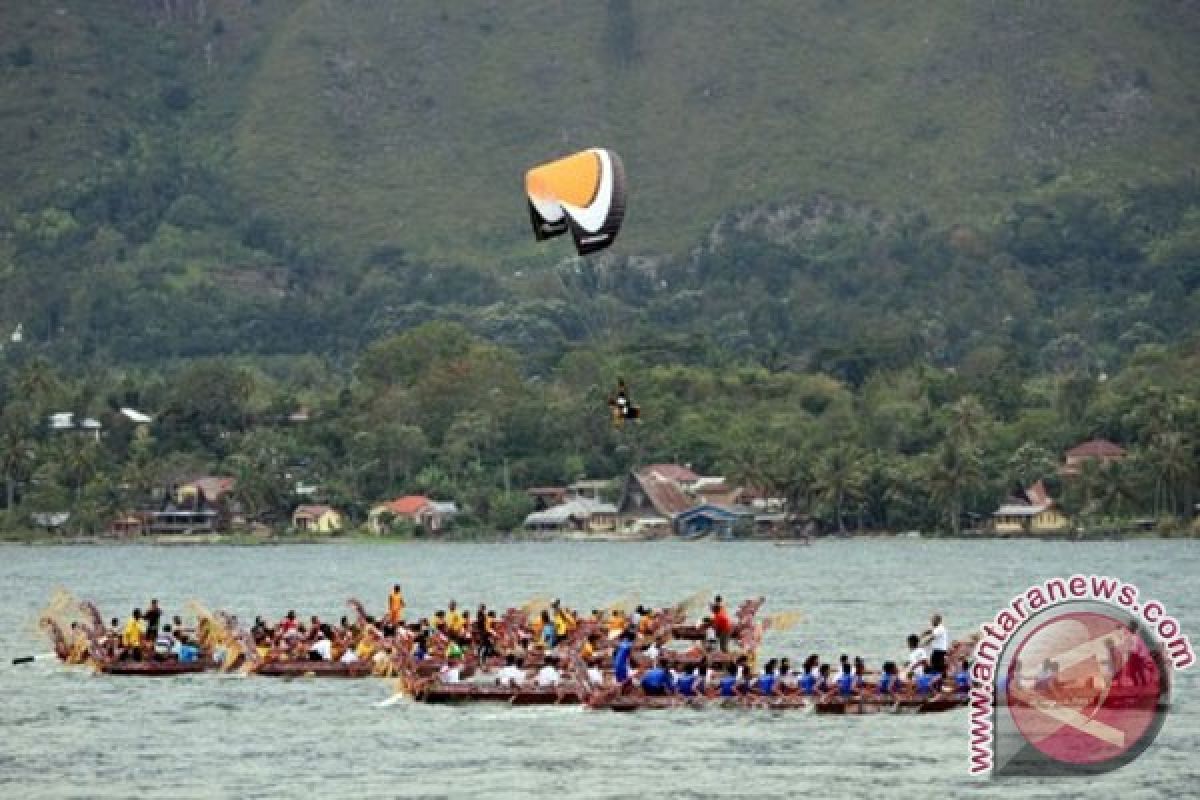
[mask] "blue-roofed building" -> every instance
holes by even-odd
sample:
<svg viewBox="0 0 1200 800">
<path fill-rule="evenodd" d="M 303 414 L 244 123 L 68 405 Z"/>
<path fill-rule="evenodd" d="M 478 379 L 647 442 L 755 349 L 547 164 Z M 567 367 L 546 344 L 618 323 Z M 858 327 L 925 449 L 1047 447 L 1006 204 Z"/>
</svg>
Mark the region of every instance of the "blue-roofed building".
<svg viewBox="0 0 1200 800">
<path fill-rule="evenodd" d="M 702 504 L 677 514 L 673 520 L 673 526 L 677 535 L 687 539 L 694 539 L 712 535 L 722 538 L 734 538 L 752 533 L 754 525 L 754 510 L 735 506 L 728 506 L 713 504 Z"/>
</svg>

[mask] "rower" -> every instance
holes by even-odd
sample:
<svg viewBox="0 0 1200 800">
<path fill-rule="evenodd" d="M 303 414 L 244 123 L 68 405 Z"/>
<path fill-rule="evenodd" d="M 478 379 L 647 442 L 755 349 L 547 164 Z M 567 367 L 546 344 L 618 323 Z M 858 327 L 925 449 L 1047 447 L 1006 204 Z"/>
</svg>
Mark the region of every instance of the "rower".
<svg viewBox="0 0 1200 800">
<path fill-rule="evenodd" d="M 960 669 L 954 674 L 954 683 L 956 692 L 963 694 L 969 693 L 972 684 L 968 659 L 962 659 Z"/>
<path fill-rule="evenodd" d="M 881 696 L 889 696 L 898 693 L 900 686 L 900 682 L 897 665 L 891 661 L 883 663 L 882 673 L 876 688 L 877 694 Z"/>
<path fill-rule="evenodd" d="M 441 683 L 450 685 L 461 683 L 461 660 L 456 657 L 448 659 L 447 663 L 442 666 L 439 671 L 438 676 Z"/>
<path fill-rule="evenodd" d="M 695 666 L 690 664 L 684 667 L 683 673 L 676 678 L 675 683 L 675 687 L 678 694 L 687 697 L 691 697 L 697 694 L 697 676 Z"/>
<path fill-rule="evenodd" d="M 646 672 L 641 681 L 641 687 L 644 693 L 648 695 L 660 696 L 672 693 L 675 688 L 675 683 L 669 671 L 667 659 L 659 659 L 656 666 Z"/>
<path fill-rule="evenodd" d="M 536 683 L 539 688 L 553 688 L 559 686 L 561 679 L 561 674 L 557 668 L 557 658 L 552 655 L 546 656 L 544 665 L 538 672 L 536 676 Z"/>
<path fill-rule="evenodd" d="M 718 695 L 722 697 L 736 697 L 739 695 L 738 676 L 738 669 L 735 663 L 728 666 L 727 674 L 719 680 L 718 689 Z"/>
<path fill-rule="evenodd" d="M 636 634 L 631 630 L 626 630 L 621 636 L 613 657 L 613 664 L 615 681 L 619 685 L 626 683 L 631 678 L 631 657 Z"/>
<path fill-rule="evenodd" d="M 156 661 L 165 661 L 172 655 L 174 640 L 172 633 L 172 626 L 167 624 L 162 627 L 161 632 L 156 636 L 154 644 L 154 655 Z"/>
<path fill-rule="evenodd" d="M 322 626 L 317 628 L 316 633 L 316 638 L 308 650 L 308 659 L 311 661 L 333 661 L 332 644 L 327 632 L 327 626 Z"/>
<path fill-rule="evenodd" d="M 462 638 L 465 631 L 465 623 L 463 615 L 458 609 L 456 601 L 451 599 L 448 605 L 445 615 L 445 621 L 448 634 L 454 638 Z"/>
<path fill-rule="evenodd" d="M 521 667 L 515 654 L 510 653 L 505 656 L 505 666 L 500 669 L 496 675 L 496 684 L 503 687 L 520 687 L 527 681 L 527 675 Z"/>
<path fill-rule="evenodd" d="M 842 663 L 842 671 L 836 681 L 837 692 L 842 697 L 850 697 L 858 695 L 858 683 L 851 664 L 848 662 Z"/>
<path fill-rule="evenodd" d="M 939 690 L 941 682 L 941 675 L 930 671 L 921 671 L 916 676 L 914 684 L 914 691 L 920 695 L 929 695 Z"/>
<path fill-rule="evenodd" d="M 538 631 L 540 641 L 542 645 L 546 650 L 550 650 L 555 646 L 556 640 L 556 631 L 554 623 L 548 610 L 542 610 L 540 624 Z"/>
<path fill-rule="evenodd" d="M 771 659 L 764 665 L 763 672 L 757 679 L 754 684 L 753 689 L 757 694 L 768 696 L 778 694 L 778 680 L 776 674 L 776 659 Z"/>
<path fill-rule="evenodd" d="M 819 666 L 815 691 L 823 694 L 832 691 L 833 687 L 830 680 L 831 668 L 828 663 L 824 663 Z"/>
<path fill-rule="evenodd" d="M 907 637 L 907 643 L 910 649 L 910 654 L 906 663 L 906 669 L 909 675 L 910 679 L 914 679 L 928 667 L 928 657 L 925 649 L 921 647 L 919 638 L 916 634 L 912 634 Z"/>
</svg>

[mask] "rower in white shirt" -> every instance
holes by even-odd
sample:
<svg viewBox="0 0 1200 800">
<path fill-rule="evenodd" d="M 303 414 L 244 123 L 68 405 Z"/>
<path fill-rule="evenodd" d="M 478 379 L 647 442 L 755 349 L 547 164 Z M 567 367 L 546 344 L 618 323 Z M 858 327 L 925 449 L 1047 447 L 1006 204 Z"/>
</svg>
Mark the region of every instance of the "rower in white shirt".
<svg viewBox="0 0 1200 800">
<path fill-rule="evenodd" d="M 550 688 L 557 687 L 561 681 L 561 674 L 556 666 L 557 659 L 552 656 L 547 656 L 545 665 L 539 670 L 536 676 L 536 683 L 538 687 L 545 688 Z"/>
<path fill-rule="evenodd" d="M 523 669 L 518 665 L 517 655 L 511 653 L 506 656 L 506 664 L 496 674 L 496 681 L 499 686 L 512 687 L 518 687 L 523 685 L 527 681 L 527 676 Z"/>
<path fill-rule="evenodd" d="M 923 673 L 928 665 L 928 657 L 924 648 L 920 646 L 920 639 L 916 634 L 912 634 L 907 638 L 907 643 L 911 650 L 910 654 L 906 663 L 906 669 L 911 679 Z"/>
</svg>

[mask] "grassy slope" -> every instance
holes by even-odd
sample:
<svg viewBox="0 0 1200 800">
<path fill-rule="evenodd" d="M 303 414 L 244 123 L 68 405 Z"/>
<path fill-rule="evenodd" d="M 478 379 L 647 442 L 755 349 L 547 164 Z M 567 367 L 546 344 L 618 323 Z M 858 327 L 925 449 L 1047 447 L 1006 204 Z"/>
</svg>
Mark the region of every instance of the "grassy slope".
<svg viewBox="0 0 1200 800">
<path fill-rule="evenodd" d="M 1101 15 L 1092 2 L 978 3 L 795 2 L 766 0 L 732 6 L 724 2 L 576 3 L 341 3 L 306 0 L 277 29 L 235 131 L 234 171 L 262 205 L 316 226 L 356 254 L 390 242 L 438 259 L 527 258 L 542 252 L 527 244 L 520 185 L 523 168 L 549 156 L 593 144 L 608 144 L 624 154 L 631 180 L 631 208 L 619 249 L 626 252 L 686 249 L 725 209 L 827 190 L 886 208 L 923 207 L 947 219 L 991 213 L 1034 178 L 1081 172 L 1112 181 L 1195 167 L 1197 26 L 1186 5 L 1169 2 L 1108 4 Z"/>
<path fill-rule="evenodd" d="M 1104 183 L 1196 168 L 1200 21 L 1192 3 L 1158 0 L 1107 3 L 1102 15 L 1089 0 L 995 3 L 936 0 L 926 3 L 763 0 L 738 4 L 701 0 L 547 3 L 530 0 L 391 3 L 369 0 L 61 0 L 5 4 L 0 40 L 0 215 L 34 204 L 118 159 L 123 131 L 160 146 L 181 136 L 189 155 L 221 169 L 259 207 L 360 257 L 381 244 L 398 244 L 425 258 L 513 264 L 554 259 L 568 252 L 562 242 L 539 247 L 529 241 L 520 187 L 523 169 L 543 159 L 594 143 L 612 146 L 624 155 L 631 178 L 631 209 L 617 252 L 687 250 L 722 212 L 735 207 L 828 191 L 885 208 L 926 207 L 947 221 L 992 213 L 1038 178 L 1069 173 Z M 187 85 L 197 100 L 186 112 L 170 112 L 159 99 L 165 88 Z M 10 57 L 23 43 L 32 46 L 33 63 L 18 68 Z"/>
</svg>

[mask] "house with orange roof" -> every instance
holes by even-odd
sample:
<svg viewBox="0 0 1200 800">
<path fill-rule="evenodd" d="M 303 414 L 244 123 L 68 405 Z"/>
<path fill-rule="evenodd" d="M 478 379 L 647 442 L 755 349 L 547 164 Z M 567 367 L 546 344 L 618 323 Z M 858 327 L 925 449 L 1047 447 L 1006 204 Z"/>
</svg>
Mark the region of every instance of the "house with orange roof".
<svg viewBox="0 0 1200 800">
<path fill-rule="evenodd" d="M 367 520 L 367 527 L 372 533 L 383 534 L 388 532 L 392 520 L 403 518 L 417 524 L 421 523 L 422 515 L 434 511 L 434 501 L 422 495 L 407 495 L 377 505 L 370 509 Z"/>
</svg>

